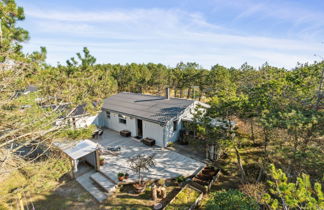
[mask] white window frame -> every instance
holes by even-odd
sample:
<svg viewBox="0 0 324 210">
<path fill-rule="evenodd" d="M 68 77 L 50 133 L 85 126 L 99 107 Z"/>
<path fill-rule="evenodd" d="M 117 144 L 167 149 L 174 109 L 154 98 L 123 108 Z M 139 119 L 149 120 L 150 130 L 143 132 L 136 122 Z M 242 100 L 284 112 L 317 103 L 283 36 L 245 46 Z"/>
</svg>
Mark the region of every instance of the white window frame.
<svg viewBox="0 0 324 210">
<path fill-rule="evenodd" d="M 120 124 L 127 124 L 127 121 L 125 116 L 120 114 L 118 114 L 118 119 Z"/>
<path fill-rule="evenodd" d="M 111 112 L 110 111 L 106 111 L 106 116 L 109 120 L 111 117 Z"/>
</svg>

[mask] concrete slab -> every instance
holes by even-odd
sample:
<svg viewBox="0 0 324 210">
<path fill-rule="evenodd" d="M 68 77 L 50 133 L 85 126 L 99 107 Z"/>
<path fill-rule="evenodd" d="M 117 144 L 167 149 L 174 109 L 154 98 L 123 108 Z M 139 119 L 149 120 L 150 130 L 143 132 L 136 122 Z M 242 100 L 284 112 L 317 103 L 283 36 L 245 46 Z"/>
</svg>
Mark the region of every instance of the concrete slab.
<svg viewBox="0 0 324 210">
<path fill-rule="evenodd" d="M 93 170 L 81 176 L 80 176 L 76 179 L 79 184 L 86 190 L 100 203 L 104 201 L 107 197 L 106 193 L 102 192 L 95 184 L 91 179 L 90 180 L 91 175 L 95 174 L 96 172 Z"/>
<path fill-rule="evenodd" d="M 116 184 L 113 183 L 109 180 L 103 175 L 99 172 L 92 174 L 90 177 L 93 181 L 99 185 L 108 193 L 109 193 L 109 194 L 114 192 L 116 188 L 115 189 Z"/>
<path fill-rule="evenodd" d="M 137 180 L 137 175 L 129 167 L 129 158 L 139 154 L 143 154 L 147 155 L 155 153 L 156 166 L 152 168 L 148 171 L 143 171 L 143 176 L 144 180 L 152 180 L 164 178 L 165 179 L 175 178 L 181 175 L 186 177 L 192 175 L 206 164 L 175 152 L 171 151 L 167 149 L 163 149 L 157 146 L 151 147 L 144 145 L 140 141 L 133 138 L 129 138 L 120 136 L 119 133 L 105 128 L 103 135 L 93 141 L 100 144 L 106 148 L 109 147 L 121 147 L 121 151 L 116 156 L 112 155 L 104 155 L 105 161 L 105 165 L 100 167 L 100 171 L 117 183 L 119 182 L 117 175 L 119 172 L 126 173 L 130 174 L 128 182 L 133 180 Z"/>
</svg>

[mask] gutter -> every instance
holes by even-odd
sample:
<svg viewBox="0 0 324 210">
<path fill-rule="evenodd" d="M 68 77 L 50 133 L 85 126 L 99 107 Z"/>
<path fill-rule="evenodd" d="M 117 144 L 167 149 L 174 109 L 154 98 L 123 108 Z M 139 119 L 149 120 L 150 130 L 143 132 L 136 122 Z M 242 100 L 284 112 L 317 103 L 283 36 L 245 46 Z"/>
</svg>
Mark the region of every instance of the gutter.
<svg viewBox="0 0 324 210">
<path fill-rule="evenodd" d="M 127 116 L 132 117 L 143 120 L 157 124 L 159 124 L 161 126 L 165 126 L 167 122 L 159 121 L 146 118 L 135 115 L 130 114 L 114 110 L 110 109 L 102 108 L 102 111 L 110 111 L 115 112 L 119 114 L 122 114 Z"/>
</svg>

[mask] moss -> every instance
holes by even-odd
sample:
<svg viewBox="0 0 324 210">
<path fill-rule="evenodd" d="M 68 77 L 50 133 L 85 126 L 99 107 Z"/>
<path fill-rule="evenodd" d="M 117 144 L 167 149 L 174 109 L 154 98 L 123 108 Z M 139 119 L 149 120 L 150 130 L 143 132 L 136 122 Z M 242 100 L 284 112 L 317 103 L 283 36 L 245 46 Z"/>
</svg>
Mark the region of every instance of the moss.
<svg viewBox="0 0 324 210">
<path fill-rule="evenodd" d="M 194 189 L 189 187 L 185 187 L 178 193 L 172 202 L 168 205 L 167 204 L 166 210 L 185 209 L 186 209 L 190 208 L 193 203 L 194 203 L 201 193 L 198 191 Z"/>
</svg>

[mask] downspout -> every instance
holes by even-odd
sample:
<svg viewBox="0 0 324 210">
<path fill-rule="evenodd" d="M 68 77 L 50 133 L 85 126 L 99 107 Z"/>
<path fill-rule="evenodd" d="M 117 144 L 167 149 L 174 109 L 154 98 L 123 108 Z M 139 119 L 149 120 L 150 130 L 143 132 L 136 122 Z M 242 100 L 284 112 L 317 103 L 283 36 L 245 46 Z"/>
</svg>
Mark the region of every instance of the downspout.
<svg viewBox="0 0 324 210">
<path fill-rule="evenodd" d="M 166 123 L 163 128 L 163 149 L 166 145 Z"/>
</svg>

